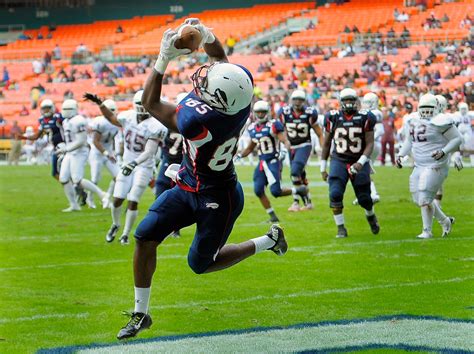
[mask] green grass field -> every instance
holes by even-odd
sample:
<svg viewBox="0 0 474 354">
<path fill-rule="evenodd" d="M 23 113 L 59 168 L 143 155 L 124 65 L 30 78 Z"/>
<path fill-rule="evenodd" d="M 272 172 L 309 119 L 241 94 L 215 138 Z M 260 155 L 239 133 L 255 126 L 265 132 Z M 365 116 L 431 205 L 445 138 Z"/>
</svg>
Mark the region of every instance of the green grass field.
<svg viewBox="0 0 474 354">
<path fill-rule="evenodd" d="M 310 179 L 318 185 L 311 187 L 316 210 L 291 214 L 286 211 L 291 201 L 288 197 L 272 201 L 285 229 L 290 248 L 286 256 L 280 258 L 269 252 L 258 255 L 228 270 L 198 277 L 187 266 L 186 256 L 193 234 L 193 228 L 184 229 L 181 239 L 167 239 L 159 249 L 159 259 L 152 289 L 151 312 L 154 322 L 151 329 L 141 333 L 140 338 L 273 326 L 287 326 L 299 323 L 359 319 L 403 314 L 472 320 L 474 308 L 474 192 L 473 188 L 474 170 L 468 168 L 459 173 L 453 170 L 445 184 L 444 210 L 457 219 L 451 236 L 440 239 L 441 229 L 435 222 L 435 239 L 416 241 L 415 236 L 422 230 L 419 209 L 412 204 L 408 190 L 409 169 L 378 168 L 374 177 L 383 201 L 375 206 L 382 232 L 376 236 L 370 233 L 362 208 L 350 205 L 354 197 L 351 187 L 346 194 L 346 223 L 350 237 L 346 239 L 335 239 L 335 226 L 328 206 L 327 187 L 320 182 L 316 167 L 309 170 Z M 104 238 L 111 221 L 109 210 L 84 210 L 80 213 L 64 214 L 60 210 L 67 206 L 62 187 L 49 176 L 49 167 L 27 166 L 11 167 L 1 166 L 0 172 L 0 353 L 23 353 L 48 348 L 96 343 L 116 343 L 115 335 L 127 320 L 120 311 L 133 309 L 132 245 L 106 244 Z M 234 228 L 229 242 L 238 242 L 266 233 L 266 214 L 253 193 L 250 167 L 239 167 L 239 176 L 244 186 L 246 200 L 244 211 Z M 151 191 L 147 191 L 140 207 L 140 221 L 153 199 Z M 465 339 L 467 347 L 474 349 L 474 334 Z M 381 348 L 370 352 L 384 352 Z"/>
</svg>

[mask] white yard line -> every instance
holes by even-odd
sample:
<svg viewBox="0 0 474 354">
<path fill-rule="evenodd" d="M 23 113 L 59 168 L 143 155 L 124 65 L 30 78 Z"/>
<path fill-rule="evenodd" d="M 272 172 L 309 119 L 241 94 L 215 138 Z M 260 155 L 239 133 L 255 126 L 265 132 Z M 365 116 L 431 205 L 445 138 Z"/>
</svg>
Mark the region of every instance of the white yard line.
<svg viewBox="0 0 474 354">
<path fill-rule="evenodd" d="M 12 318 L 0 319 L 0 324 L 15 322 L 33 321 L 40 320 L 54 319 L 61 318 L 85 318 L 89 316 L 89 313 L 79 313 L 75 314 L 55 314 L 39 315 L 35 315 L 28 317 Z"/>
</svg>

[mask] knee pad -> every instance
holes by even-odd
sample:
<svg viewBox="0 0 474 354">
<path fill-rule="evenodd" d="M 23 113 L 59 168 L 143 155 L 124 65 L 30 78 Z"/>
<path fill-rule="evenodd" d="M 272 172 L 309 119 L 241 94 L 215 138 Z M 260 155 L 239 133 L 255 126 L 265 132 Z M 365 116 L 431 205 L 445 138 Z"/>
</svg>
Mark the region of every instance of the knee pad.
<svg viewBox="0 0 474 354">
<path fill-rule="evenodd" d="M 336 190 L 334 190 L 330 192 L 330 207 L 333 208 L 342 208 L 343 206 L 343 195 L 342 191 Z"/>
<path fill-rule="evenodd" d="M 416 204 L 417 202 L 418 206 L 423 207 L 421 206 L 431 205 L 434 199 L 434 193 L 427 191 L 419 191 L 418 194 Z"/>
<path fill-rule="evenodd" d="M 294 176 L 300 177 L 302 174 L 304 170 L 305 165 L 303 163 L 297 162 L 293 162 L 291 165 L 291 174 L 292 178 Z"/>
<path fill-rule="evenodd" d="M 212 258 L 203 257 L 191 250 L 190 250 L 188 254 L 188 259 L 187 257 L 189 267 L 193 270 L 194 273 L 199 274 L 203 274 L 209 267 L 213 262 Z"/>
<path fill-rule="evenodd" d="M 358 201 L 360 206 L 367 210 L 371 210 L 373 206 L 373 201 L 370 194 L 366 193 L 362 193 L 356 197 Z"/>
<path fill-rule="evenodd" d="M 272 195 L 276 198 L 280 197 L 282 192 L 281 187 L 278 182 L 270 186 L 270 191 Z"/>
</svg>

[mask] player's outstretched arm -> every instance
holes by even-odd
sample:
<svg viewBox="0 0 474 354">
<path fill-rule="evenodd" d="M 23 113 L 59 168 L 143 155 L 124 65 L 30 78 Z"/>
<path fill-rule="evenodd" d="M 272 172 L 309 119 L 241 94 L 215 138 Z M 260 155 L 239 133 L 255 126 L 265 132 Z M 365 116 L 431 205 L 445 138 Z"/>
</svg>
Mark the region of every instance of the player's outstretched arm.
<svg viewBox="0 0 474 354">
<path fill-rule="evenodd" d="M 101 112 L 104 117 L 112 124 L 116 126 L 121 127 L 121 125 L 117 118 L 117 116 L 104 105 L 102 99 L 97 96 L 97 95 L 90 93 L 86 92 L 83 96 L 85 100 L 88 100 L 98 105 Z"/>
<path fill-rule="evenodd" d="M 44 131 L 45 130 L 39 129 L 37 132 L 30 136 L 24 135 L 26 134 L 21 135 L 22 140 L 23 139 L 30 140 L 36 140 L 40 138 L 43 135 Z"/>
</svg>

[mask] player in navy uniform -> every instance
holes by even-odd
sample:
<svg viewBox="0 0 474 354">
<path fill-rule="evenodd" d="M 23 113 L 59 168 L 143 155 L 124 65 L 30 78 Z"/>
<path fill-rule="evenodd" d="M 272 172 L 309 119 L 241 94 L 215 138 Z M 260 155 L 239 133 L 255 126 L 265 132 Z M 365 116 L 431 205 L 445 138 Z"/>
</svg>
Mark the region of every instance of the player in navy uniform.
<svg viewBox="0 0 474 354">
<path fill-rule="evenodd" d="M 265 193 L 265 186 L 269 184 L 271 194 L 275 197 L 288 196 L 293 194 L 297 194 L 303 197 L 307 194 L 307 188 L 304 184 L 290 189 L 281 187 L 281 177 L 282 161 L 286 155 L 286 150 L 280 150 L 280 142 L 284 144 L 288 151 L 291 147 L 287 138 L 283 124 L 277 120 L 272 120 L 269 114 L 270 108 L 268 103 L 264 101 L 257 101 L 254 105 L 253 109 L 256 122 L 251 124 L 248 129 L 251 140 L 248 146 L 237 157 L 242 158 L 252 153 L 256 146 L 258 149 L 259 163 L 255 169 L 253 178 L 254 182 L 254 191 L 265 209 L 270 216 L 270 222 L 280 222 L 274 211 L 268 198 Z"/>
<path fill-rule="evenodd" d="M 23 138 L 30 140 L 37 140 L 45 134 L 47 134 L 49 142 L 53 144 L 54 149 L 52 155 L 52 176 L 57 180 L 59 180 L 58 157 L 55 151 L 58 144 L 64 142 L 62 124 L 63 118 L 59 112 L 55 113 L 55 107 L 53 101 L 49 99 L 44 99 L 40 106 L 41 116 L 39 119 L 39 130 L 34 134 Z"/>
<path fill-rule="evenodd" d="M 238 244 L 226 244 L 234 224 L 243 209 L 243 192 L 234 169 L 233 161 L 239 139 L 250 113 L 250 105 L 253 94 L 253 83 L 251 74 L 243 67 L 228 63 L 223 47 L 208 28 L 195 19 L 187 19 L 185 23 L 193 25 L 201 32 L 203 46 L 212 64 L 199 68 L 193 76 L 194 89 L 178 106 L 165 102 L 160 98 L 163 78 L 168 62 L 180 55 L 189 53 L 190 49 L 176 49 L 175 42 L 179 37 L 179 33 L 169 29 L 163 35 L 159 56 L 145 86 L 142 101 L 147 111 L 172 131 L 180 133 L 184 139 L 184 156 L 181 166 L 171 165 L 166 172 L 178 185 L 164 192 L 153 204 L 135 232 L 136 241 L 134 259 L 135 308 L 128 323 L 117 333 L 118 340 L 132 337 L 152 324 L 148 309 L 151 283 L 156 266 L 156 248 L 171 231 L 194 224 L 198 226 L 188 254 L 188 263 L 192 270 L 198 274 L 222 270 L 264 250 L 272 250 L 278 255 L 286 254 L 287 246 L 282 229 L 275 225 L 263 236 Z"/>
<path fill-rule="evenodd" d="M 322 132 L 321 127 L 317 124 L 318 114 L 317 110 L 313 107 L 305 105 L 306 95 L 304 91 L 300 90 L 295 90 L 290 97 L 291 101 L 291 105 L 285 106 L 281 109 L 279 115 L 281 120 L 285 126 L 291 146 L 290 156 L 291 168 L 291 176 L 292 182 L 295 187 L 308 184 L 306 176 L 305 168 L 312 151 L 311 136 L 310 130 L 313 129 L 319 138 L 322 146 Z M 293 203 L 288 210 L 290 211 L 309 210 L 313 209 L 309 192 L 306 196 L 302 197 L 303 207 L 299 207 L 299 194 L 293 194 Z"/>
<path fill-rule="evenodd" d="M 368 161 L 374 146 L 374 127 L 376 123 L 376 117 L 368 111 L 359 110 L 359 100 L 355 90 L 346 87 L 340 93 L 340 102 L 341 110 L 332 110 L 325 115 L 325 136 L 322 153 L 321 170 L 322 177 L 325 181 L 329 180 L 329 188 L 330 206 L 333 211 L 335 222 L 338 228 L 337 238 L 342 238 L 348 236 L 344 223 L 343 208 L 343 198 L 347 183 L 350 179 L 359 205 L 364 208 L 372 233 L 377 234 L 380 228 L 373 207 L 373 201 L 371 197 L 370 182 L 370 165 Z M 335 146 L 332 151 L 329 176 L 326 171 L 327 163 L 333 141 Z"/>
</svg>

